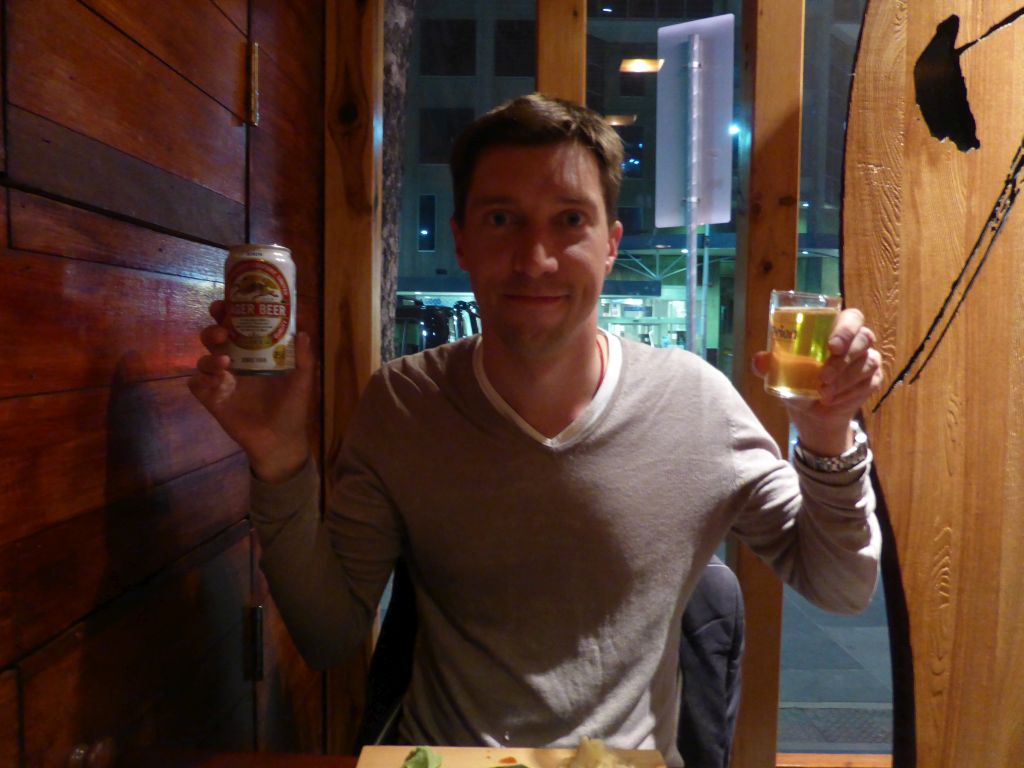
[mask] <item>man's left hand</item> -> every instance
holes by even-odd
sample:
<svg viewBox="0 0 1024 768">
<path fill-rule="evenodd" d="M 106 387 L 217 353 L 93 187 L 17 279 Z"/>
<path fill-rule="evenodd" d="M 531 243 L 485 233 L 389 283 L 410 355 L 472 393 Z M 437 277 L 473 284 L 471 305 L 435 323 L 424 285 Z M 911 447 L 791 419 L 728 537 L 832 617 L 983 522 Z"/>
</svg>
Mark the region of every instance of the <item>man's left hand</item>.
<svg viewBox="0 0 1024 768">
<path fill-rule="evenodd" d="M 848 424 L 868 399 L 881 388 L 883 376 L 880 353 L 874 347 L 876 340 L 874 332 L 864 324 L 864 315 L 860 310 L 852 308 L 841 311 L 829 340 L 830 357 L 824 365 L 819 375 L 819 400 L 784 400 L 789 416 L 797 431 L 801 444 L 813 453 L 822 456 L 837 456 L 853 444 Z M 770 352 L 760 351 L 753 356 L 753 369 L 756 375 L 764 378 L 769 368 Z"/>
</svg>

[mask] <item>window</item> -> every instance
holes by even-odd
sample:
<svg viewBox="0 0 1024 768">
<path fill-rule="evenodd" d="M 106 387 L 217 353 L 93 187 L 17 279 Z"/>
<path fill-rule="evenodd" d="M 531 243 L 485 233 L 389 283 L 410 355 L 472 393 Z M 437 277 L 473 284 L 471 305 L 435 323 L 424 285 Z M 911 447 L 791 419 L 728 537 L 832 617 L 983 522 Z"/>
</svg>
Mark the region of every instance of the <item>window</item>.
<svg viewBox="0 0 1024 768">
<path fill-rule="evenodd" d="M 496 76 L 517 76 L 534 77 L 536 69 L 536 23 L 532 20 L 498 20 L 495 25 L 494 72 Z"/>
<path fill-rule="evenodd" d="M 420 195 L 419 200 L 418 229 L 418 251 L 435 251 L 436 212 L 436 197 L 432 195 Z"/>
<path fill-rule="evenodd" d="M 420 45 L 420 74 L 436 76 L 470 76 L 476 74 L 476 23 L 474 19 L 425 19 L 421 22 Z"/>
<path fill-rule="evenodd" d="M 644 127 L 639 125 L 630 125 L 626 126 L 617 126 L 616 130 L 622 139 L 625 153 L 622 168 L 624 178 L 634 178 L 639 179 L 644 178 Z"/>
<path fill-rule="evenodd" d="M 623 226 L 624 234 L 628 235 L 639 234 L 643 234 L 644 230 L 643 221 L 643 207 L 620 207 L 617 211 L 617 215 L 619 220 Z"/>
<path fill-rule="evenodd" d="M 464 108 L 425 108 L 420 110 L 420 131 L 419 162 L 425 164 L 447 164 L 454 139 L 474 120 L 474 110 Z"/>
</svg>

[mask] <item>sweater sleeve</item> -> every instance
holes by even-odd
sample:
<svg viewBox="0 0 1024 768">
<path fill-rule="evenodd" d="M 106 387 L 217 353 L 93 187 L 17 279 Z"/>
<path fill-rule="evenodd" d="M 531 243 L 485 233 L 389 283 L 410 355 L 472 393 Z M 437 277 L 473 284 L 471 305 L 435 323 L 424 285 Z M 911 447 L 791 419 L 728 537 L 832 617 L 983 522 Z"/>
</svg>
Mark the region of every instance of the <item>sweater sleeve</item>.
<svg viewBox="0 0 1024 768">
<path fill-rule="evenodd" d="M 847 472 L 823 473 L 784 462 L 775 443 L 748 409 L 733 425 L 735 467 L 740 484 L 739 506 L 732 530 L 784 580 L 816 606 L 838 613 L 857 613 L 867 608 L 876 586 L 882 535 L 875 515 L 875 498 L 869 475 L 871 457 Z"/>
<path fill-rule="evenodd" d="M 360 406 L 338 460 L 332 470 L 332 489 L 322 522 L 319 513 L 319 475 L 311 459 L 295 478 L 273 486 L 252 478 L 251 515 L 262 546 L 261 566 L 289 632 L 306 661 L 315 668 L 324 668 L 345 662 L 364 641 L 372 625 L 376 609 L 399 552 L 400 540 L 398 518 L 376 475 L 359 456 L 360 434 L 366 431 L 366 409 Z"/>
</svg>

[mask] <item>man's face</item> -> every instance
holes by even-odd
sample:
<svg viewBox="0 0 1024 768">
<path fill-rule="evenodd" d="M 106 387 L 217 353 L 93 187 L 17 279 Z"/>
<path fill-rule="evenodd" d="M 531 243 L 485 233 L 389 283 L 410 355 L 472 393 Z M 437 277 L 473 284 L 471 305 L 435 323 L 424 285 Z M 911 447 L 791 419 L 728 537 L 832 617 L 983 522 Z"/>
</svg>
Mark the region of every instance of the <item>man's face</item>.
<svg viewBox="0 0 1024 768">
<path fill-rule="evenodd" d="M 459 263 L 469 274 L 480 309 L 486 339 L 492 336 L 508 351 L 530 357 L 550 357 L 572 343 L 592 343 L 601 287 L 614 262 L 622 232 L 621 224 L 607 222 L 597 161 L 588 150 L 574 142 L 538 147 L 495 147 L 480 155 L 468 192 L 463 226 L 451 221 Z"/>
</svg>

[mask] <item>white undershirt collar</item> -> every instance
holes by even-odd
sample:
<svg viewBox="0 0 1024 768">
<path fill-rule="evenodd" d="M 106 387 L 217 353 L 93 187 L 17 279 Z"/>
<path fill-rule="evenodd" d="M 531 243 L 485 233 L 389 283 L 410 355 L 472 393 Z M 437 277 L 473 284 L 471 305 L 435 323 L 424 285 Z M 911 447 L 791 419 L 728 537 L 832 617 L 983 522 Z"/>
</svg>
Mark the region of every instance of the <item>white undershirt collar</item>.
<svg viewBox="0 0 1024 768">
<path fill-rule="evenodd" d="M 478 337 L 473 353 L 473 368 L 477 381 L 488 400 L 500 413 L 511 421 L 532 438 L 545 446 L 563 448 L 571 445 L 580 439 L 598 419 L 608 404 L 615 389 L 621 372 L 622 360 L 621 344 L 618 337 L 601 329 L 597 329 L 606 337 L 608 350 L 607 366 L 603 380 L 591 401 L 579 416 L 556 436 L 548 438 L 527 423 L 494 388 L 487 377 L 483 364 L 481 339 Z"/>
</svg>

